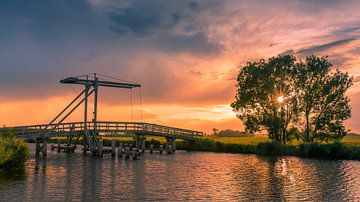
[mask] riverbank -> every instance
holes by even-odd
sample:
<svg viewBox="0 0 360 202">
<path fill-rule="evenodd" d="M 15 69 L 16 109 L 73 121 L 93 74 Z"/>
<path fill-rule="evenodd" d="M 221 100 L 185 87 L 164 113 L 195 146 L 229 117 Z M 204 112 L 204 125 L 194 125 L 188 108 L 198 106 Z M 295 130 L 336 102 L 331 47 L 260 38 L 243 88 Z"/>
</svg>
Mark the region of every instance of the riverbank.
<svg viewBox="0 0 360 202">
<path fill-rule="evenodd" d="M 0 134 L 0 173 L 7 173 L 19 171 L 24 170 L 24 167 L 25 163 L 29 156 L 29 152 L 28 145 L 23 141 L 11 136 L 9 137 L 1 136 Z"/>
<path fill-rule="evenodd" d="M 341 143 L 334 143 L 322 144 L 316 143 L 308 144 L 310 143 L 292 142 L 287 145 L 276 143 L 265 137 L 212 137 L 196 140 L 198 141 L 187 141 L 179 140 L 175 143 L 178 150 L 195 151 L 203 151 L 223 153 L 231 153 L 254 154 L 272 156 L 279 155 L 286 156 L 295 156 L 307 158 L 337 159 L 360 160 L 360 138 L 344 138 Z M 132 137 L 103 137 L 104 142 L 104 146 L 111 146 L 111 141 L 114 140 L 119 143 L 135 144 L 135 143 Z M 149 148 L 151 144 L 156 148 L 158 148 L 160 144 L 166 145 L 165 138 L 159 137 L 148 137 L 146 143 L 146 147 Z M 55 143 L 58 141 L 52 138 L 51 143 Z M 67 141 L 63 138 L 61 138 L 63 144 Z"/>
<path fill-rule="evenodd" d="M 208 151 L 212 152 L 235 153 L 255 154 L 264 155 L 284 155 L 297 156 L 307 158 L 335 159 L 360 160 L 360 146 L 343 143 L 330 143 L 326 144 L 312 143 L 303 143 L 292 145 L 284 145 L 274 142 L 268 141 L 264 142 L 243 144 L 239 143 L 227 143 L 216 141 L 209 139 L 200 139 L 200 140 L 189 142 L 191 141 L 185 141 L 177 143 L 177 149 L 181 149 L 189 151 Z"/>
</svg>

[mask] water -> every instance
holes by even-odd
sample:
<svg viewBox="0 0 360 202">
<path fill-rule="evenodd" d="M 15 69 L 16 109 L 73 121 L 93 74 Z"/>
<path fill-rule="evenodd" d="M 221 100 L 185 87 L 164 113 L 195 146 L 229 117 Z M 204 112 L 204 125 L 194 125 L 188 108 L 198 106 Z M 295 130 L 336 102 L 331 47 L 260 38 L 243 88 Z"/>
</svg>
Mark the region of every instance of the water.
<svg viewBox="0 0 360 202">
<path fill-rule="evenodd" d="M 228 154 L 178 151 L 175 155 L 146 154 L 136 161 L 106 157 L 100 159 L 88 155 L 84 157 L 81 152 L 73 154 L 58 153 L 49 151 L 46 158 L 38 158 L 32 157 L 28 160 L 25 173 L 17 175 L 0 177 L 0 201 L 62 201 L 66 200 L 79 201 L 120 201 L 141 201 L 145 200 L 162 201 L 175 201 L 200 200 L 204 201 L 245 200 L 326 200 L 337 201 L 360 200 L 360 161 L 336 161 L 305 159 L 294 157 L 266 157 L 254 155 L 238 154 Z"/>
</svg>

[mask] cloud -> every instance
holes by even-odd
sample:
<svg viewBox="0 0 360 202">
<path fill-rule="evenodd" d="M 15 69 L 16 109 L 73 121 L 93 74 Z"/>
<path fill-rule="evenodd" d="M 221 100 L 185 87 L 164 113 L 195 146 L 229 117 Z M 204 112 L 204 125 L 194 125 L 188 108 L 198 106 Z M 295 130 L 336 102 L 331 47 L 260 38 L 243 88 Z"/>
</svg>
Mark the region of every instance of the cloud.
<svg viewBox="0 0 360 202">
<path fill-rule="evenodd" d="M 313 47 L 305 48 L 301 49 L 296 52 L 298 54 L 309 55 L 314 54 L 318 52 L 322 52 L 332 48 L 344 45 L 349 43 L 355 40 L 358 40 L 355 38 L 347 38 L 349 39 L 344 39 L 338 40 L 331 42 L 319 45 L 311 46 Z"/>
</svg>

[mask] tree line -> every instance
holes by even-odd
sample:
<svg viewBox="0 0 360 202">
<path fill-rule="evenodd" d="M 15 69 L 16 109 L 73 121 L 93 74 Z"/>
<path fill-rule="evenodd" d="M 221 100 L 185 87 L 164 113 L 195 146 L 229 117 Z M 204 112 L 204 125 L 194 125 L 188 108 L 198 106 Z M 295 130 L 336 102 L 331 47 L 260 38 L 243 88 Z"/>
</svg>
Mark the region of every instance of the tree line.
<svg viewBox="0 0 360 202">
<path fill-rule="evenodd" d="M 337 69 L 333 69 L 331 64 L 326 57 L 309 56 L 303 61 L 298 59 L 292 55 L 279 55 L 279 56 L 248 63 L 240 69 L 237 79 L 237 93 L 234 101 L 230 105 L 236 113 L 238 118 L 242 120 L 248 132 L 253 133 L 258 131 L 267 130 L 270 138 L 275 141 L 285 143 L 293 138 L 300 138 L 305 142 L 339 140 L 347 134 L 343 121 L 351 117 L 351 110 L 346 92 L 352 84 L 352 78 L 348 73 L 344 73 Z"/>
</svg>

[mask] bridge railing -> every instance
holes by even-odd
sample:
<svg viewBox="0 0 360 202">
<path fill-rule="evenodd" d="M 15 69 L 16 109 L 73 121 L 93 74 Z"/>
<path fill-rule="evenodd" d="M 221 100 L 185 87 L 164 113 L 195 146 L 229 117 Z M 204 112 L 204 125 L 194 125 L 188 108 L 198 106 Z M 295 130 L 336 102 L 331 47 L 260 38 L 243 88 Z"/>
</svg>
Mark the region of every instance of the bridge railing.
<svg viewBox="0 0 360 202">
<path fill-rule="evenodd" d="M 97 131 L 101 133 L 113 133 L 124 132 L 145 133 L 155 135 L 169 136 L 190 137 L 196 138 L 197 137 L 204 136 L 202 132 L 195 131 L 171 127 L 148 123 L 140 122 L 111 122 L 99 121 L 96 125 Z M 24 135 L 28 136 L 35 135 L 43 135 L 50 131 L 53 127 L 54 128 L 50 136 L 66 134 L 73 131 L 84 131 L 86 125 L 82 122 L 73 122 L 71 123 L 64 123 L 60 124 L 55 128 L 56 124 L 48 125 L 39 125 L 23 126 L 15 127 L 11 128 L 15 134 L 20 135 Z M 94 130 L 95 126 L 94 122 L 88 122 L 86 126 L 88 131 Z M 5 134 L 9 132 L 8 128 L 0 128 L 0 133 Z"/>
</svg>

